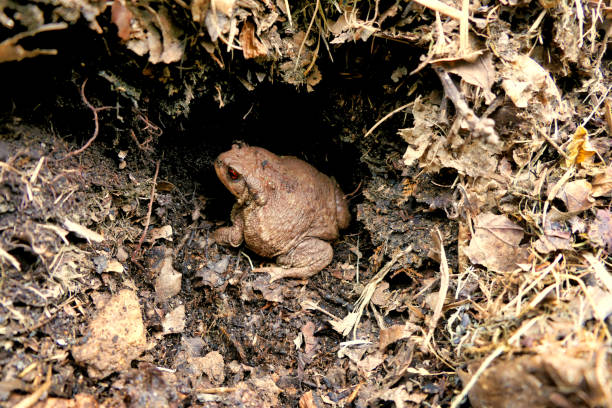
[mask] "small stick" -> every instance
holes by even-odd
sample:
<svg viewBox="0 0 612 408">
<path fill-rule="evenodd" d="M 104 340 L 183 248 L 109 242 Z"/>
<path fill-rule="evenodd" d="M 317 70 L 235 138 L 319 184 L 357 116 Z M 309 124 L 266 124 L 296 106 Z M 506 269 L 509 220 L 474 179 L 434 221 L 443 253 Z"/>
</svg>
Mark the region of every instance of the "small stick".
<svg viewBox="0 0 612 408">
<path fill-rule="evenodd" d="M 135 262 L 136 257 L 140 251 L 142 245 L 145 239 L 149 227 L 155 193 L 156 182 L 158 175 L 160 164 L 159 159 L 156 163 L 156 168 L 151 189 L 150 201 L 149 202 L 147 215 L 143 232 L 137 246 L 134 250 L 131 259 Z"/>
<path fill-rule="evenodd" d="M 87 79 L 85 79 L 82 85 L 81 90 L 81 96 L 83 101 L 89 109 L 93 112 L 94 118 L 94 126 L 95 124 L 94 132 L 91 138 L 87 142 L 87 143 L 80 148 L 69 153 L 65 155 L 61 160 L 64 160 L 77 155 L 81 153 L 89 147 L 98 136 L 99 130 L 98 112 L 106 109 L 110 109 L 110 106 L 106 106 L 95 108 L 87 99 L 84 92 Z"/>
<path fill-rule="evenodd" d="M 485 137 L 488 142 L 493 144 L 498 142 L 499 138 L 494 128 L 495 124 L 494 120 L 486 117 L 480 118 L 469 107 L 452 80 L 446 71 L 440 67 L 433 67 L 439 77 L 444 89 L 446 97 L 448 97 L 453 103 L 460 117 L 465 119 L 470 130 L 474 135 L 474 137 Z"/>
</svg>

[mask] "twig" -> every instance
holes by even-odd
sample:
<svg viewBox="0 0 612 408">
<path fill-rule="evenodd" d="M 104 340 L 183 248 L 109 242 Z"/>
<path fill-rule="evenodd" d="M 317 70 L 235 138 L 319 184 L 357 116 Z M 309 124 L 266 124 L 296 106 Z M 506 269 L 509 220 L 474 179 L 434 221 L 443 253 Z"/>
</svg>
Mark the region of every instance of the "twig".
<svg viewBox="0 0 612 408">
<path fill-rule="evenodd" d="M 64 160 L 77 155 L 81 153 L 87 149 L 93 142 L 98 136 L 99 130 L 98 112 L 106 109 L 110 109 L 110 106 L 106 106 L 95 108 L 87 99 L 84 92 L 87 79 L 85 79 L 82 85 L 81 90 L 81 96 L 83 101 L 88 108 L 93 112 L 94 118 L 94 126 L 95 124 L 94 132 L 91 138 L 82 147 L 67 154 L 61 159 Z"/>
<path fill-rule="evenodd" d="M 561 148 L 544 130 L 538 129 L 538 131 L 546 140 L 549 144 L 553 146 L 558 153 L 564 158 L 567 160 L 571 160 L 569 157 Z"/>
<path fill-rule="evenodd" d="M 363 180 L 360 180 L 360 182 L 356 189 L 352 192 L 344 195 L 345 200 L 346 199 L 350 199 L 351 198 L 356 194 L 357 194 L 361 187 L 363 182 Z"/>
<path fill-rule="evenodd" d="M 156 187 L 156 182 L 159 171 L 160 163 L 159 159 L 156 163 L 156 168 L 152 184 L 151 191 L 150 199 L 148 207 L 147 215 L 143 232 L 139 241 L 131 256 L 132 259 L 135 263 L 136 257 L 139 253 L 146 236 L 150 222 L 152 210 Z"/>
<path fill-rule="evenodd" d="M 608 87 L 605 93 L 602 97 L 597 103 L 596 105 L 592 110 L 588 117 L 584 120 L 581 126 L 585 127 L 588 122 L 590 121 L 601 105 L 606 99 L 608 95 L 612 89 L 612 85 Z"/>
<path fill-rule="evenodd" d="M 368 137 L 374 130 L 390 117 L 413 104 L 413 102 L 404 105 L 394 110 L 386 115 L 367 131 L 364 137 Z"/>
<path fill-rule="evenodd" d="M 39 33 L 49 31 L 66 29 L 69 25 L 65 23 L 54 23 L 43 25 L 35 29 L 20 33 L 3 41 L 0 41 L 0 63 L 11 61 L 20 61 L 26 58 L 31 58 L 40 55 L 57 55 L 57 49 L 44 49 L 26 50 L 21 46 L 17 44 L 21 39 L 33 36 Z M 8 20 L 14 24 L 10 19 Z"/>
<path fill-rule="evenodd" d="M 434 67 L 435 72 L 437 73 L 443 86 L 446 95 L 453 103 L 459 115 L 466 120 L 468 126 L 474 137 L 484 137 L 487 142 L 494 144 L 498 142 L 498 136 L 495 131 L 494 127 L 495 123 L 493 119 L 482 117 L 484 118 L 479 118 L 468 105 L 461 95 L 450 77 L 446 71 L 440 67 Z"/>
</svg>

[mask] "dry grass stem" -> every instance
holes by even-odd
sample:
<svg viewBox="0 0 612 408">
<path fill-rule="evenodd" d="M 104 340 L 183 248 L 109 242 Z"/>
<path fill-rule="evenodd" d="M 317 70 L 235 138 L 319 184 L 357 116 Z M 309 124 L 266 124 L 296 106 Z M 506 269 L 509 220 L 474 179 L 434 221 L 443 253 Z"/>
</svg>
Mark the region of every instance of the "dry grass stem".
<svg viewBox="0 0 612 408">
<path fill-rule="evenodd" d="M 330 323 L 335 330 L 345 336 L 346 336 L 353 330 L 353 337 L 356 338 L 356 330 L 359 322 L 364 311 L 371 299 L 377 286 L 381 282 L 391 269 L 394 264 L 402 257 L 411 251 L 411 247 L 406 249 L 398 251 L 386 265 L 378 271 L 376 275 L 372 279 L 364 288 L 352 312 L 349 313 L 345 318 L 340 321 L 330 321 Z"/>
<path fill-rule="evenodd" d="M 52 368 L 53 367 L 49 366 L 46 377 L 45 381 L 38 389 L 28 396 L 23 399 L 17 404 L 13 408 L 29 408 L 35 405 L 43 394 L 48 391 L 52 384 L 52 378 L 51 376 L 52 372 Z"/>
<path fill-rule="evenodd" d="M 440 288 L 433 314 L 429 322 L 429 330 L 423 341 L 423 348 L 428 348 L 429 346 L 438 322 L 441 317 L 449 286 L 450 276 L 449 269 L 443 243 L 443 237 L 438 228 L 435 231 L 436 240 L 439 245 L 440 257 Z"/>
<path fill-rule="evenodd" d="M 457 20 L 462 20 L 462 12 L 453 7 L 449 6 L 446 4 L 438 0 L 414 0 L 418 3 L 425 7 L 438 12 L 445 15 Z"/>
<path fill-rule="evenodd" d="M 406 108 L 410 107 L 414 103 L 412 102 L 407 104 L 403 105 L 396 109 L 386 115 L 367 131 L 364 137 L 368 137 L 373 131 L 385 121 L 395 114 L 401 111 Z"/>
<path fill-rule="evenodd" d="M 458 408 L 471 389 L 472 389 L 480 377 L 496 358 L 502 354 L 508 347 L 507 345 L 500 345 L 487 357 L 472 376 L 459 395 L 453 399 L 450 408 Z M 513 336 L 508 339 L 508 345 L 514 343 L 538 321 L 543 317 L 537 317 L 530 320 L 517 330 Z"/>
</svg>

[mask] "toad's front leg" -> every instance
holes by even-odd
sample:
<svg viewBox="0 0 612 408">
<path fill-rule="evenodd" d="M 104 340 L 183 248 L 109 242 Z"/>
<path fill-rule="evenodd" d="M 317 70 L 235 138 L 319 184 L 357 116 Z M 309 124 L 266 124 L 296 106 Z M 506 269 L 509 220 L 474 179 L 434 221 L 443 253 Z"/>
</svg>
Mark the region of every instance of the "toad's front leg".
<svg viewBox="0 0 612 408">
<path fill-rule="evenodd" d="M 241 217 L 233 217 L 233 225 L 228 227 L 223 227 L 219 228 L 213 232 L 213 238 L 215 242 L 221 245 L 230 245 L 233 247 L 237 247 L 241 245 L 243 241 L 244 226 Z"/>
<path fill-rule="evenodd" d="M 333 257 L 333 250 L 331 246 L 328 242 L 315 238 L 308 238 L 300 243 L 288 253 L 277 257 L 277 266 L 254 268 L 254 272 L 270 273 L 270 282 L 284 278 L 307 278 L 316 274 L 328 265 L 331 261 Z"/>
</svg>

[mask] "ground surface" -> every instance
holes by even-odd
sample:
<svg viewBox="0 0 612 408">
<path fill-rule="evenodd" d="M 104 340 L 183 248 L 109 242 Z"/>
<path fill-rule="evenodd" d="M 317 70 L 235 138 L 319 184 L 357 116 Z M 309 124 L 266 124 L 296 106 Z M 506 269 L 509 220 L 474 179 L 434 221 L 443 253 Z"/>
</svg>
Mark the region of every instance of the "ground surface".
<svg viewBox="0 0 612 408">
<path fill-rule="evenodd" d="M 612 407 L 612 279 L 610 274 L 612 169 L 609 37 L 609 8 L 605 3 L 513 2 L 463 4 L 448 2 L 301 3 L 240 1 L 144 2 L 9 2 L 0 5 L 0 76 L 4 81 L 0 105 L 0 405 L 24 407 L 164 407 L 168 406 L 287 407 L 458 407 Z M 311 279 L 268 282 L 266 275 L 251 273 L 252 267 L 269 262 L 243 247 L 234 250 L 213 243 L 211 231 L 228 222 L 234 200 L 214 175 L 213 160 L 238 140 L 300 157 L 336 179 L 348 197 L 353 222 L 335 243 L 333 263 Z"/>
</svg>

